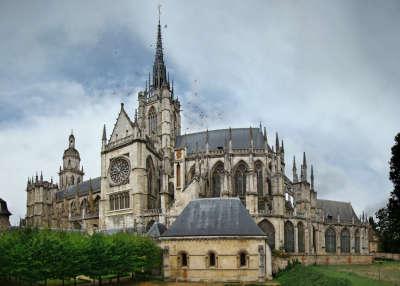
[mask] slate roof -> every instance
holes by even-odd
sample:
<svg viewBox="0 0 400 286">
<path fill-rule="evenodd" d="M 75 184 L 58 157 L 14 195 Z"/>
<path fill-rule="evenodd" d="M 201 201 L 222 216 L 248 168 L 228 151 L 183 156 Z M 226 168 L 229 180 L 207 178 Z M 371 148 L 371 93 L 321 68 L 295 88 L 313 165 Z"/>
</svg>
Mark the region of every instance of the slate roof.
<svg viewBox="0 0 400 286">
<path fill-rule="evenodd" d="M 206 151 L 206 145 L 207 131 L 202 132 L 192 133 L 184 135 L 177 136 L 175 143 L 175 148 L 182 148 L 187 147 L 188 153 L 193 153 L 197 151 Z M 217 130 L 212 130 L 208 131 L 208 136 L 209 150 L 216 150 L 220 148 L 224 148 L 229 141 L 229 129 L 221 129 Z M 232 138 L 232 149 L 241 149 L 250 148 L 250 128 L 231 128 Z M 251 128 L 253 136 L 254 148 L 264 148 L 264 138 L 262 132 L 260 128 Z"/>
<path fill-rule="evenodd" d="M 166 228 L 164 224 L 158 222 L 154 222 L 147 233 L 147 235 L 153 238 L 159 238 L 166 230 Z"/>
<path fill-rule="evenodd" d="M 322 209 L 324 213 L 325 219 L 327 219 L 328 215 L 333 217 L 332 218 L 331 222 L 337 222 L 338 214 L 340 217 L 340 221 L 343 222 L 347 223 L 351 223 L 354 216 L 355 223 L 360 223 L 360 221 L 357 216 L 352 207 L 351 203 L 338 201 L 327 200 L 323 200 L 319 199 L 318 201 L 317 199 L 317 207 Z"/>
<path fill-rule="evenodd" d="M 10 216 L 11 214 L 8 209 L 7 206 L 6 200 L 5 202 L 4 200 L 0 198 L 0 215 L 3 215 Z"/>
<path fill-rule="evenodd" d="M 90 187 L 91 189 L 92 187 L 93 194 L 98 193 L 100 192 L 101 184 L 101 177 L 98 177 L 93 179 L 84 181 L 76 185 L 68 187 L 66 190 L 63 190 L 56 193 L 56 199 L 58 200 L 62 200 L 65 198 L 71 198 L 75 197 L 77 190 L 78 192 L 78 196 L 84 196 L 89 194 Z"/>
<path fill-rule="evenodd" d="M 205 199 L 199 199 L 191 201 L 173 223 L 161 236 L 161 238 L 170 237 L 217 236 L 255 236 L 266 237 L 265 233 L 260 229 L 251 217 L 246 209 L 238 198 L 207 198 Z"/>
</svg>

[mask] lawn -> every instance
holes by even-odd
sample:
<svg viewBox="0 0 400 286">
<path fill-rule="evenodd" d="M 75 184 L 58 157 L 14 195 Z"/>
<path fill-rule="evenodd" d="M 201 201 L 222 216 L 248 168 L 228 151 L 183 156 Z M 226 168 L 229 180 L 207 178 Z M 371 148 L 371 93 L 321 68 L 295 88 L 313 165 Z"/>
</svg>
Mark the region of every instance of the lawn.
<svg viewBox="0 0 400 286">
<path fill-rule="evenodd" d="M 370 265 L 353 265 L 307 266 L 307 267 L 299 265 L 287 272 L 283 273 L 276 278 L 283 286 L 288 286 L 295 285 L 299 286 L 304 285 L 323 285 L 364 286 L 373 286 L 400 285 L 400 262 L 387 262 L 377 263 L 377 262 Z"/>
</svg>

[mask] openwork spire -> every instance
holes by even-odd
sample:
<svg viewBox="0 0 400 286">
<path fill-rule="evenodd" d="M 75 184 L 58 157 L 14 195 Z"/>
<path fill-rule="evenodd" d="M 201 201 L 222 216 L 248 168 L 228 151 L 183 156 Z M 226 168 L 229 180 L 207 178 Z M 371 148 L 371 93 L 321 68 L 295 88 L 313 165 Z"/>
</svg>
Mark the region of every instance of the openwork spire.
<svg viewBox="0 0 400 286">
<path fill-rule="evenodd" d="M 156 89 L 168 84 L 166 73 L 166 69 L 163 57 L 162 36 L 161 33 L 160 14 L 161 14 L 160 7 L 159 5 L 159 7 L 159 14 L 157 36 L 156 50 L 154 62 L 153 67 L 153 77 L 152 86 Z"/>
</svg>

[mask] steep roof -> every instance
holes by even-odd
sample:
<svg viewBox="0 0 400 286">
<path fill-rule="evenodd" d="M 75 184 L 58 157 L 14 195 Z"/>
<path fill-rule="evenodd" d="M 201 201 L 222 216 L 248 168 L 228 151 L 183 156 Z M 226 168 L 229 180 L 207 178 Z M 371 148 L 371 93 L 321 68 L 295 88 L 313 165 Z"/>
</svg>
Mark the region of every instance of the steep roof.
<svg viewBox="0 0 400 286">
<path fill-rule="evenodd" d="M 166 228 L 164 224 L 158 222 L 154 222 L 154 223 L 150 228 L 147 233 L 147 235 L 153 238 L 158 238 L 165 232 Z"/>
<path fill-rule="evenodd" d="M 65 198 L 71 198 L 75 197 L 77 191 L 79 196 L 89 195 L 89 190 L 92 189 L 93 194 L 98 193 L 100 192 L 101 184 L 101 177 L 98 177 L 93 179 L 84 181 L 76 185 L 74 185 L 69 187 L 65 190 L 60 191 L 56 193 L 56 198 L 57 200 L 61 200 Z"/>
<path fill-rule="evenodd" d="M 8 209 L 7 206 L 6 200 L 5 202 L 4 200 L 0 198 L 0 215 L 3 215 L 10 216 L 11 214 Z"/>
<path fill-rule="evenodd" d="M 191 201 L 173 223 L 161 236 L 161 238 L 166 237 L 205 236 L 255 236 L 266 237 L 265 233 L 258 227 L 238 198 L 208 198 L 206 199 L 199 199 Z"/>
<path fill-rule="evenodd" d="M 354 219 L 355 223 L 360 223 L 360 222 L 357 216 L 352 207 L 351 203 L 345 202 L 328 200 L 324 200 L 318 199 L 317 202 L 317 207 L 322 209 L 324 213 L 325 218 L 329 217 L 327 215 L 332 216 L 332 222 L 337 222 L 338 215 L 340 217 L 340 221 L 342 222 L 351 223 L 354 216 Z"/>
<path fill-rule="evenodd" d="M 209 150 L 216 150 L 224 147 L 229 141 L 229 129 L 220 129 L 218 130 L 213 130 L 188 134 L 179 136 L 176 137 L 175 146 L 177 148 L 182 148 L 187 147 L 188 153 L 193 153 L 197 151 L 206 151 L 207 132 L 208 134 L 208 138 Z M 231 128 L 232 144 L 232 149 L 243 149 L 250 148 L 250 128 Z M 254 148 L 264 148 L 264 137 L 262 133 L 260 128 L 251 128 L 253 139 L 254 144 Z"/>
</svg>

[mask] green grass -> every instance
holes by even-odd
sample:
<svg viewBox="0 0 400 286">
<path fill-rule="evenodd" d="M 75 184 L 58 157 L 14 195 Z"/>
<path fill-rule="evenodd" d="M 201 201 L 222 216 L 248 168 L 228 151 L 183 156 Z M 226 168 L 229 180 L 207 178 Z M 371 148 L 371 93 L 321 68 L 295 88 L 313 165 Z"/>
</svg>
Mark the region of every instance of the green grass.
<svg viewBox="0 0 400 286">
<path fill-rule="evenodd" d="M 334 265 L 304 266 L 298 265 L 292 269 L 278 275 L 277 280 L 282 286 L 303 285 L 327 285 L 362 286 L 379 286 L 400 285 L 400 262 L 384 262 L 382 263 L 375 263 L 368 265 Z"/>
</svg>

